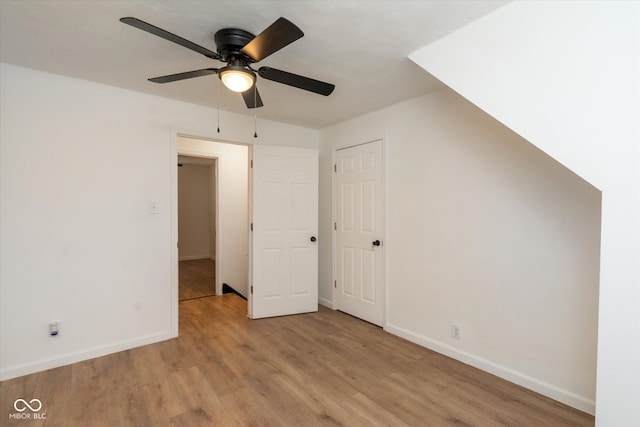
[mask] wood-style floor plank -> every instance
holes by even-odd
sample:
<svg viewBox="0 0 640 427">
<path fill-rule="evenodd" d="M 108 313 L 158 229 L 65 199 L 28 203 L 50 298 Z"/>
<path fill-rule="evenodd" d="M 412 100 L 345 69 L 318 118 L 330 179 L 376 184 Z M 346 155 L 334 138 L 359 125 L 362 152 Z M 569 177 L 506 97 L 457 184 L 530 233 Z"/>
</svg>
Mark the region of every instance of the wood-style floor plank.
<svg viewBox="0 0 640 427">
<path fill-rule="evenodd" d="M 195 260 L 187 260 L 179 262 L 179 299 L 180 301 L 211 296 L 215 295 L 215 261 L 211 259 L 197 259 Z"/>
<path fill-rule="evenodd" d="M 7 381 L 0 382 L 0 425 L 6 426 L 382 426 L 594 426 L 593 417 L 523 388 L 387 333 L 377 327 L 344 314 L 321 307 L 317 313 L 250 321 L 246 316 L 246 301 L 233 294 L 180 301 L 180 334 L 178 338 Z M 7 419 L 16 398 L 41 398 L 47 419 L 34 421 Z"/>
</svg>

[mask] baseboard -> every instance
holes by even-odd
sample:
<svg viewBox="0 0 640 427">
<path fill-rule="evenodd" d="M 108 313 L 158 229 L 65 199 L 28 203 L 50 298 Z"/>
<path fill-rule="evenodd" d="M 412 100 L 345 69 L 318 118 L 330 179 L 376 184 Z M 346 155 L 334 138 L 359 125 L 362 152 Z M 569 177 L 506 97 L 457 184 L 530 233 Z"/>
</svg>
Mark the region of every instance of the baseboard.
<svg viewBox="0 0 640 427">
<path fill-rule="evenodd" d="M 318 302 L 319 304 L 331 309 L 333 308 L 332 305 L 332 301 L 328 299 L 320 297 L 318 297 Z"/>
<path fill-rule="evenodd" d="M 170 331 L 164 331 L 131 340 L 109 345 L 96 347 L 89 349 L 76 352 L 70 353 L 57 357 L 11 367 L 0 370 L 0 381 L 6 380 L 67 365 L 78 362 L 95 358 L 138 347 L 174 338 Z"/>
<path fill-rule="evenodd" d="M 462 351 L 439 341 L 420 335 L 408 330 L 386 323 L 384 330 L 419 345 L 464 363 L 541 394 L 545 396 L 592 415 L 595 415 L 595 401 L 539 380 L 501 365 L 482 358 L 467 352 Z"/>
<path fill-rule="evenodd" d="M 209 254 L 204 254 L 202 255 L 193 255 L 179 256 L 179 261 L 197 260 L 204 259 L 214 259 L 215 261 L 215 257 L 214 257 Z"/>
</svg>

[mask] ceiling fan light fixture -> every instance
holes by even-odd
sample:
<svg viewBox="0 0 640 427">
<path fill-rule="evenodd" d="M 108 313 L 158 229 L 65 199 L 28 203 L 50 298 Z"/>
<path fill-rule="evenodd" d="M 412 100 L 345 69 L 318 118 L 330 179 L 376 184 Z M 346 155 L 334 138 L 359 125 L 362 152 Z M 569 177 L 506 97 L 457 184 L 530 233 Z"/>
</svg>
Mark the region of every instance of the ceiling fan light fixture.
<svg viewBox="0 0 640 427">
<path fill-rule="evenodd" d="M 262 107 L 263 103 L 256 85 L 258 73 L 261 78 L 318 94 L 328 96 L 333 92 L 335 85 L 285 71 L 265 66 L 255 69 L 250 65 L 259 62 L 305 35 L 295 24 L 282 17 L 279 18 L 257 36 L 238 28 L 224 28 L 216 32 L 214 36 L 216 51 L 210 50 L 151 24 L 133 17 L 122 17 L 120 21 L 133 27 L 164 39 L 212 59 L 226 63 L 223 68 L 209 68 L 150 78 L 150 82 L 162 84 L 214 74 L 218 74 L 219 78 L 229 90 L 241 93 L 247 108 L 252 109 Z"/>
<path fill-rule="evenodd" d="M 244 67 L 237 65 L 229 65 L 219 70 L 219 77 L 227 88 L 235 92 L 244 92 L 249 89 L 255 84 L 256 76 L 252 71 Z"/>
</svg>

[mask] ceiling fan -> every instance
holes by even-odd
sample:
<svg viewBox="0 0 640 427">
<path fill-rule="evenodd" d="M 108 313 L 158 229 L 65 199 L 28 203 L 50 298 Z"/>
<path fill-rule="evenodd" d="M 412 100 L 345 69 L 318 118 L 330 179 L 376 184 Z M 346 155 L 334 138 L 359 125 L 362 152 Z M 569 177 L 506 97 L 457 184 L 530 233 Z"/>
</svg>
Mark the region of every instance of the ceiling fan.
<svg viewBox="0 0 640 427">
<path fill-rule="evenodd" d="M 227 28 L 217 31 L 213 37 L 217 48 L 216 53 L 210 50 L 160 28 L 133 17 L 123 17 L 119 21 L 134 27 L 173 42 L 210 58 L 226 63 L 223 68 L 208 68 L 147 79 L 156 83 L 166 83 L 213 74 L 217 74 L 225 86 L 235 92 L 240 92 L 248 108 L 262 107 L 263 104 L 256 86 L 256 74 L 263 78 L 326 96 L 332 93 L 336 86 L 321 81 L 265 66 L 256 69 L 251 66 L 302 37 L 304 33 L 294 24 L 285 18 L 279 18 L 257 36 L 241 29 Z"/>
</svg>

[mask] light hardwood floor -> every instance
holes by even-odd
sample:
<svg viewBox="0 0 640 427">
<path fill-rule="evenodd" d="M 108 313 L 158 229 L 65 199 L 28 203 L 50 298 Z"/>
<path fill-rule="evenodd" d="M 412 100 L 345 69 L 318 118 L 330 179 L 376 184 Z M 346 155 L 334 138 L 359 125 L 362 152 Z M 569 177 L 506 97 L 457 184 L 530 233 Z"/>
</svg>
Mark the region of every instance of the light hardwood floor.
<svg viewBox="0 0 640 427">
<path fill-rule="evenodd" d="M 215 295 L 215 261 L 211 259 L 198 259 L 196 260 L 187 260 L 179 262 L 179 301 Z"/>
<path fill-rule="evenodd" d="M 341 313 L 321 307 L 317 313 L 258 320 L 246 319 L 246 301 L 232 294 L 181 302 L 179 338 L 7 381 L 0 383 L 2 426 L 289 426 L 593 426 L 592 417 L 532 392 L 386 333 L 379 328 Z M 46 421 L 7 420 L 16 398 L 40 398 L 47 417 Z"/>
</svg>

